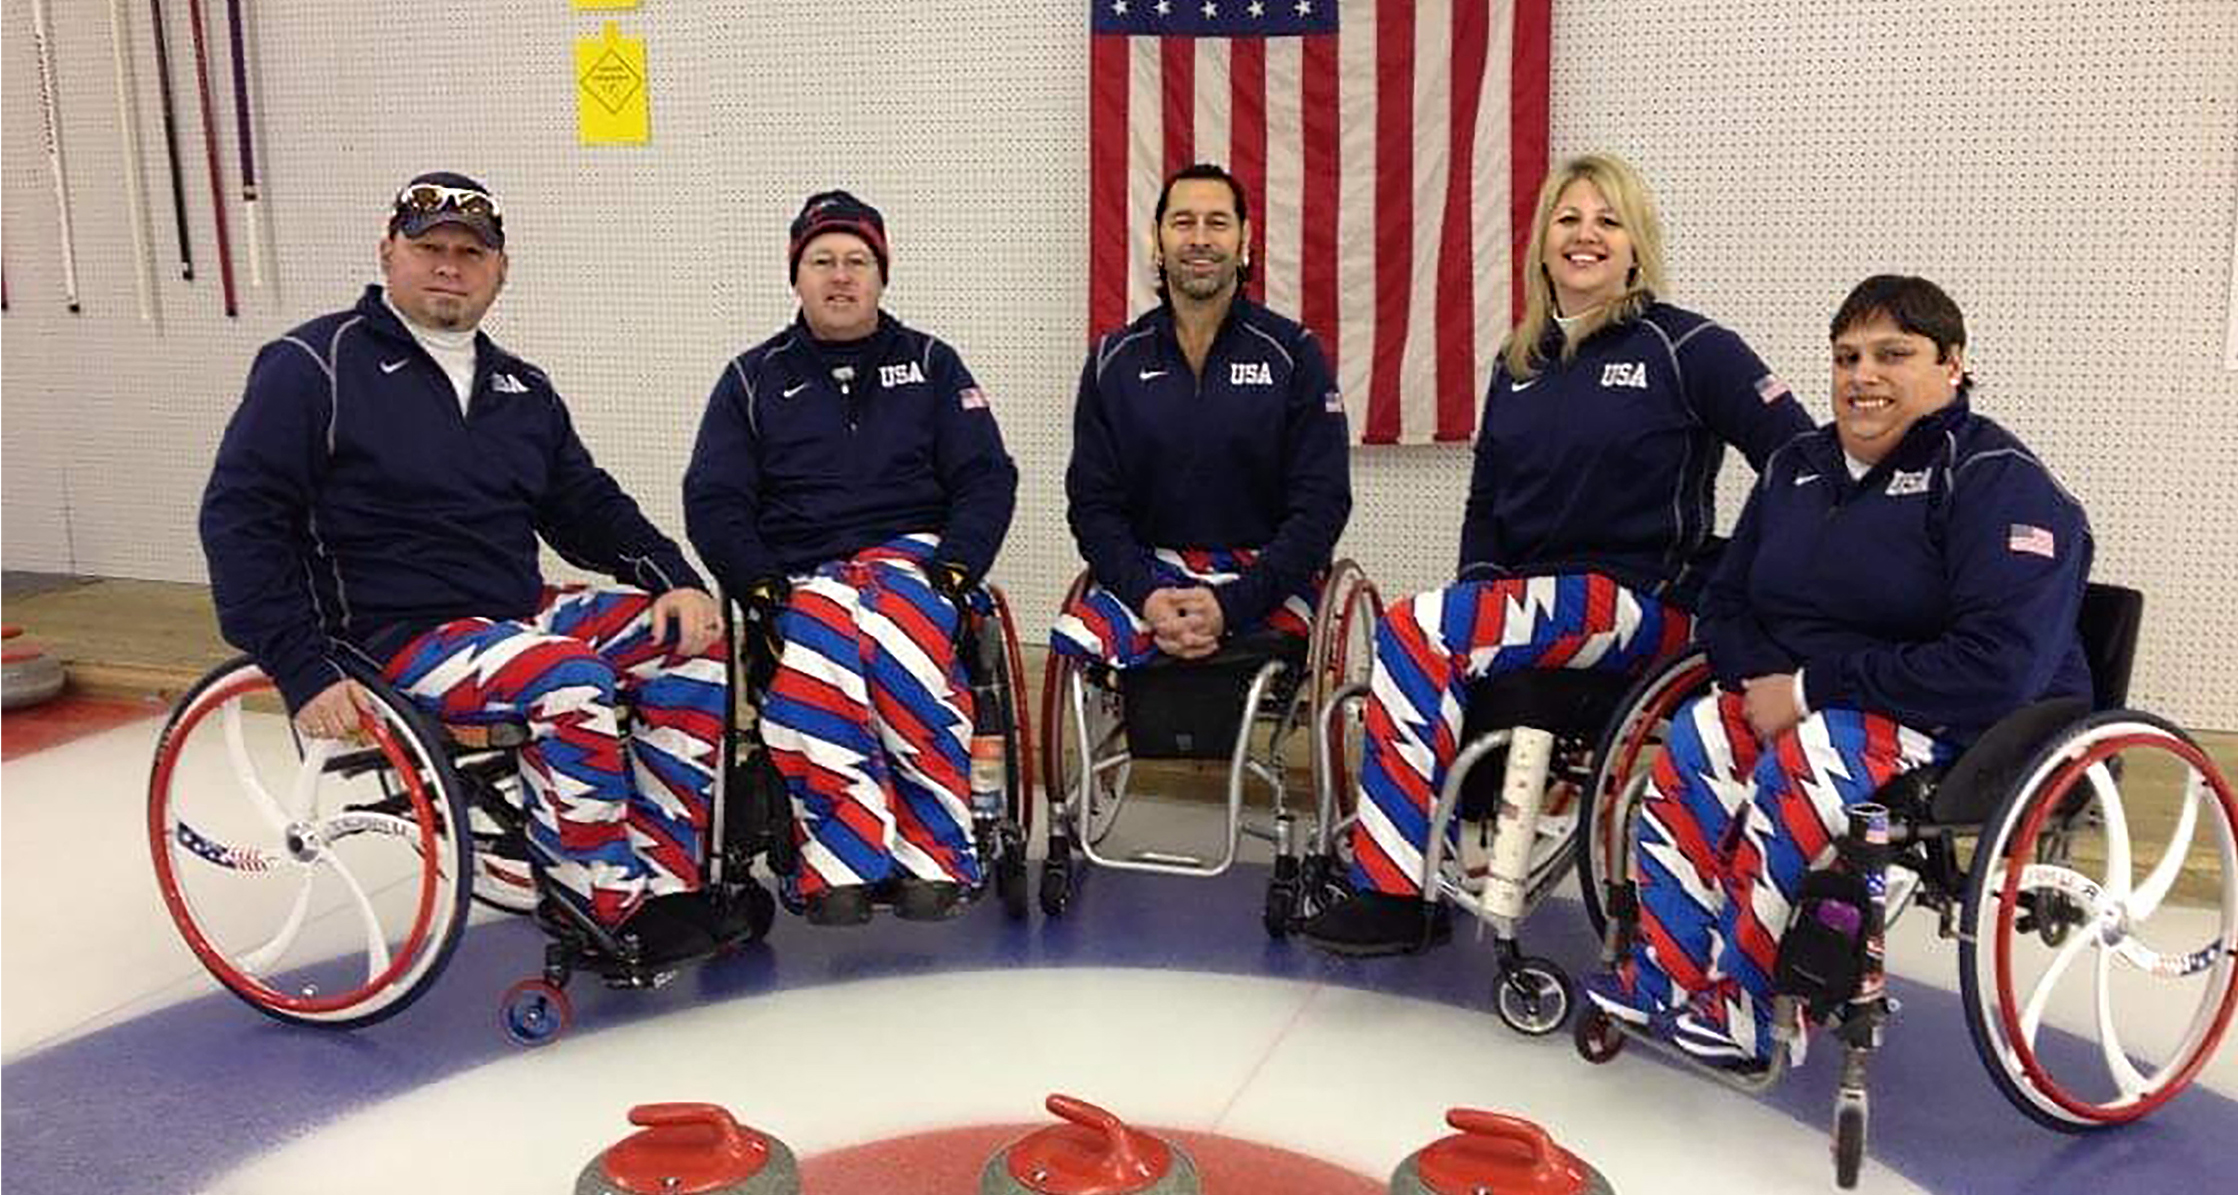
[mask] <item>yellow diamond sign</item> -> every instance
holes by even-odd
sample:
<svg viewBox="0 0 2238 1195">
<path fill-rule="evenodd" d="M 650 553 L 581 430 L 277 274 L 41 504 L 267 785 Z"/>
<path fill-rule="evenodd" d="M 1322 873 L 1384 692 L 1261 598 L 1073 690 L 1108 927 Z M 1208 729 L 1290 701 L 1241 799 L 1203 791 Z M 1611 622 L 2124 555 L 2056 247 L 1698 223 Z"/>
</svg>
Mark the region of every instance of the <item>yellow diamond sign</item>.
<svg viewBox="0 0 2238 1195">
<path fill-rule="evenodd" d="M 642 144 L 648 140 L 649 112 L 645 49 L 642 39 L 620 37 L 617 25 L 607 21 L 599 38 L 578 38 L 575 45 L 575 71 L 578 84 L 578 119 L 580 139 L 584 144 Z"/>
</svg>

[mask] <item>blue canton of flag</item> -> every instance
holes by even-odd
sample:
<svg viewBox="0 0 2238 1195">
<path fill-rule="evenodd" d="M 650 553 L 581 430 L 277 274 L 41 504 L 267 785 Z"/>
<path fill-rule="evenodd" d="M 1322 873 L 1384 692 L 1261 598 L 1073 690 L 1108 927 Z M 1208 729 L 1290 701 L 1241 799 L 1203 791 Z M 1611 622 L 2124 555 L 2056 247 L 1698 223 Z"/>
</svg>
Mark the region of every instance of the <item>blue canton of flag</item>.
<svg viewBox="0 0 2238 1195">
<path fill-rule="evenodd" d="M 1338 0 L 1113 0 L 1091 0 L 1093 33 L 1227 37 L 1275 37 L 1338 32 Z"/>
</svg>

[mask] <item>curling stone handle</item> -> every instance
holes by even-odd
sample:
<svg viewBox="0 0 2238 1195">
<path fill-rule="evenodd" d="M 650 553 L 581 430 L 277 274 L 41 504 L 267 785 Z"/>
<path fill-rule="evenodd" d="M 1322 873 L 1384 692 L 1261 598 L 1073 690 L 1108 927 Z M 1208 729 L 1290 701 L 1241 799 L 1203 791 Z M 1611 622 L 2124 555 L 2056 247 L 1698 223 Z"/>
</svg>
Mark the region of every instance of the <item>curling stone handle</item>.
<svg viewBox="0 0 2238 1195">
<path fill-rule="evenodd" d="M 1521 1145 L 1527 1150 L 1534 1170 L 1546 1166 L 1551 1158 L 1552 1143 L 1543 1128 L 1530 1121 L 1499 1113 L 1467 1108 L 1452 1108 L 1446 1116 L 1448 1125 L 1465 1133 L 1508 1141 Z"/>
<path fill-rule="evenodd" d="M 1054 1092 L 1046 1099 L 1045 1106 L 1050 1113 L 1072 1123 L 1102 1132 L 1110 1145 L 1114 1161 L 1128 1167 L 1137 1160 L 1133 1136 L 1122 1121 L 1112 1113 L 1092 1103 Z"/>
<path fill-rule="evenodd" d="M 681 1144 L 687 1135 L 699 1132 L 711 1135 L 717 1147 L 732 1151 L 751 1151 L 760 1143 L 748 1141 L 740 1126 L 725 1107 L 716 1104 L 697 1102 L 666 1102 L 636 1105 L 629 1111 L 629 1122 L 653 1130 L 657 1136 L 668 1139 L 668 1143 Z"/>
</svg>

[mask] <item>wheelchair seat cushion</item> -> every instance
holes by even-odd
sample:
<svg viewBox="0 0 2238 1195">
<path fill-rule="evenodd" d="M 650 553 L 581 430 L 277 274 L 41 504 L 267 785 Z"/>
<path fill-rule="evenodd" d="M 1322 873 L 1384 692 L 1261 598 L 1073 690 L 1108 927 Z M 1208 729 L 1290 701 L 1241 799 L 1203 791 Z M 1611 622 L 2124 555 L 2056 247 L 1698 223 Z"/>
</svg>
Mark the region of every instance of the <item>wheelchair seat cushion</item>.
<svg viewBox="0 0 2238 1195">
<path fill-rule="evenodd" d="M 1277 632 L 1259 632 L 1232 640 L 1212 656 L 1192 661 L 1163 656 L 1148 664 L 1118 674 L 1125 712 L 1125 730 L 1131 755 L 1141 759 L 1227 759 L 1239 733 L 1243 728 L 1243 703 L 1253 676 L 1271 659 L 1286 664 L 1285 684 L 1269 689 L 1278 701 L 1291 692 L 1304 671 L 1307 646 L 1302 638 Z"/>
<path fill-rule="evenodd" d="M 2061 698 L 2034 703 L 2010 714 L 1995 724 L 1953 762 L 1934 790 L 1929 814 L 1936 823 L 1965 825 L 1983 822 L 1994 810 L 1998 802 L 2022 779 L 2022 772 L 2054 734 L 2089 713 L 2089 702 L 2079 698 Z"/>
<path fill-rule="evenodd" d="M 1279 659 L 1296 668 L 1304 664 L 1308 650 L 1307 641 L 1302 637 L 1263 628 L 1227 639 L 1215 654 L 1191 661 L 1163 654 L 1130 672 L 1137 674 L 1150 671 L 1187 671 L 1209 667 L 1216 668 L 1248 664 L 1252 671 L 1268 660 Z"/>
<path fill-rule="evenodd" d="M 1635 681 L 1626 673 L 1562 669 L 1528 669 L 1506 673 L 1475 685 L 1468 695 L 1463 730 L 1463 742 L 1493 730 L 1519 726 L 1535 727 L 1563 737 L 1597 738 Z"/>
</svg>

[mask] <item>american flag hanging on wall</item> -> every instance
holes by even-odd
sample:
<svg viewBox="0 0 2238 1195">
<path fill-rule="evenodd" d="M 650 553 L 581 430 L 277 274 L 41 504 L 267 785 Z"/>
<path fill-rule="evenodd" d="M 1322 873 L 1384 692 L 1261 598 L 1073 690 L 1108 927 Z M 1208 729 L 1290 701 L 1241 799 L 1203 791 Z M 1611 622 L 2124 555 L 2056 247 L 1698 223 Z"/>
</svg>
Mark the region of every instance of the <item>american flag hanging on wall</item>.
<svg viewBox="0 0 2238 1195">
<path fill-rule="evenodd" d="M 1090 0 L 1090 334 L 1115 328 L 1156 303 L 1150 258 L 1152 217 L 1162 179 L 1195 160 L 1222 164 L 1242 180 L 1251 204 L 1251 296 L 1308 325 L 1332 360 L 1360 443 L 1466 442 L 1499 344 L 1521 303 L 1520 259 L 1547 157 L 1549 0 Z"/>
</svg>

